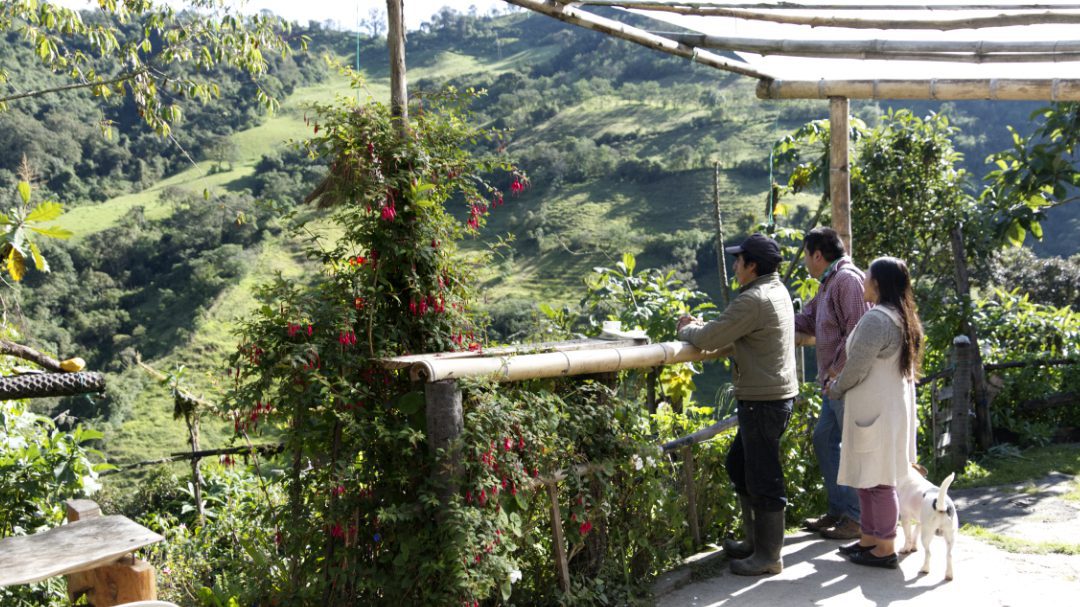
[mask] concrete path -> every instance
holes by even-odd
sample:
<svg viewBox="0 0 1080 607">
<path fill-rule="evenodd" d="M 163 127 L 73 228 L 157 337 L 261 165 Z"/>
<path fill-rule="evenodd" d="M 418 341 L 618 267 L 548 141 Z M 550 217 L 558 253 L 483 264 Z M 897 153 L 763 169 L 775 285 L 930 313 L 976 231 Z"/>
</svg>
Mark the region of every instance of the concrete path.
<svg viewBox="0 0 1080 607">
<path fill-rule="evenodd" d="M 657 598 L 657 605 L 663 607 L 690 606 L 727 606 L 749 605 L 777 607 L 823 605 L 832 606 L 951 606 L 955 607 L 1026 606 L 1051 607 L 1080 604 L 1080 556 L 1011 554 L 961 534 L 954 550 L 954 581 L 944 581 L 944 540 L 935 538 L 930 574 L 918 574 L 924 556 L 921 551 L 901 557 L 901 567 L 896 570 L 873 569 L 850 564 L 835 551 L 843 542 L 826 540 L 807 532 L 786 536 L 783 554 L 785 569 L 780 575 L 755 578 L 737 577 L 728 571 L 724 557 L 716 557 L 715 562 L 699 568 L 694 576 L 701 581 L 681 580 L 690 583 Z"/>
</svg>

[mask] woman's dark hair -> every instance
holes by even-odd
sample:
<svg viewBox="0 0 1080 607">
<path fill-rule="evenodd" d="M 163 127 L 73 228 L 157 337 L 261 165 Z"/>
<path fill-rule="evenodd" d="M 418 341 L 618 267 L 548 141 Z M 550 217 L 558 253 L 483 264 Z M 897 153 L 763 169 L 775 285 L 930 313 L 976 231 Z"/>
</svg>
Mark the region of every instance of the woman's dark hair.
<svg viewBox="0 0 1080 607">
<path fill-rule="evenodd" d="M 804 238 L 804 247 L 808 256 L 817 251 L 821 252 L 826 261 L 832 262 L 844 256 L 845 254 L 845 247 L 837 231 L 831 228 L 823 227 L 817 227 L 808 232 Z"/>
<path fill-rule="evenodd" d="M 923 333 L 914 298 L 910 275 L 905 262 L 894 257 L 881 257 L 872 262 L 868 270 L 869 277 L 875 281 L 879 295 L 878 305 L 888 305 L 899 311 L 902 321 L 902 343 L 899 363 L 901 373 L 910 378 L 918 377 L 923 351 Z"/>
</svg>

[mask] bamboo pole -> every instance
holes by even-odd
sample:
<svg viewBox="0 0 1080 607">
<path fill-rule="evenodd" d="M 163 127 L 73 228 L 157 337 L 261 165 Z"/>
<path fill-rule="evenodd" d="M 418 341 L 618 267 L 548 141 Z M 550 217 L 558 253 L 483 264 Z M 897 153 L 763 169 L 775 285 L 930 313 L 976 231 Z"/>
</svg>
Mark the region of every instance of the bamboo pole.
<svg viewBox="0 0 1080 607">
<path fill-rule="evenodd" d="M 838 233 L 848 252 L 853 252 L 851 228 L 849 152 L 848 132 L 849 128 L 849 99 L 842 97 L 830 97 L 830 195 L 832 206 L 832 226 Z"/>
<path fill-rule="evenodd" d="M 1013 4 L 1009 5 L 997 4 L 960 3 L 954 4 L 943 3 L 913 4 L 879 4 L 875 3 L 853 4 L 800 2 L 783 0 L 772 2 L 733 2 L 711 1 L 706 2 L 694 1 L 664 3 L 656 0 L 639 0 L 636 4 L 643 5 L 636 8 L 645 8 L 645 4 L 672 4 L 689 7 L 724 7 L 734 9 L 779 10 L 856 11 L 870 10 L 875 11 L 916 11 L 923 10 L 948 11 L 1001 10 L 1005 11 L 1028 10 L 1080 10 L 1080 4 L 1033 3 L 1029 4 Z M 575 0 L 575 4 L 601 6 L 621 6 L 626 3 L 609 0 Z"/>
<path fill-rule="evenodd" d="M 683 478 L 687 500 L 687 515 L 693 544 L 695 548 L 702 544 L 701 534 L 699 524 L 697 506 L 697 499 L 695 481 L 695 464 L 692 445 L 687 445 L 681 448 Z"/>
<path fill-rule="evenodd" d="M 728 305 L 730 299 L 729 286 L 729 280 L 727 272 L 725 256 L 725 244 L 724 239 L 722 214 L 720 204 L 720 175 L 721 163 L 717 161 L 714 165 L 714 206 L 716 229 L 716 244 L 717 250 L 716 254 L 721 285 L 721 294 L 724 306 Z"/>
<path fill-rule="evenodd" d="M 429 360 L 418 363 L 410 369 L 411 379 L 430 382 L 471 377 L 487 377 L 500 382 L 519 381 L 529 379 L 603 373 L 720 358 L 718 352 L 701 350 L 686 342 L 677 341 L 655 344 L 598 350 L 571 351 L 518 356 L 465 359 Z"/>
<path fill-rule="evenodd" d="M 1005 52 L 983 53 L 891 51 L 847 50 L 841 48 L 814 50 L 791 48 L 777 50 L 736 48 L 731 50 L 746 51 L 766 55 L 827 59 L 877 60 L 886 61 L 916 61 L 981 64 L 998 63 L 1005 64 L 1028 63 L 1059 63 L 1080 61 L 1080 53 L 1074 52 Z M 701 44 L 702 34 L 656 33 L 691 46 L 709 47 L 709 44 Z M 718 45 L 711 48 L 723 48 Z"/>
<path fill-rule="evenodd" d="M 961 79 L 895 80 L 876 79 L 868 80 L 762 80 L 757 87 L 757 96 L 762 99 L 821 99 L 833 97 L 845 97 L 849 99 L 899 99 L 964 100 L 968 99 L 1009 100 L 1080 101 L 1080 79 Z"/>
<path fill-rule="evenodd" d="M 831 40 L 776 39 L 720 36 L 705 34 L 690 34 L 664 33 L 666 37 L 682 44 L 694 47 L 768 54 L 804 53 L 813 56 L 825 56 L 848 53 L 970 53 L 980 55 L 989 55 L 993 53 L 1074 53 L 1080 51 L 1080 40 L 1010 40 L 1006 41 L 984 40 L 904 40 L 882 39 L 858 40 L 835 39 Z"/>
<path fill-rule="evenodd" d="M 585 0 L 578 3 L 587 6 L 607 6 L 687 15 L 721 17 L 815 27 L 828 27 L 852 29 L 915 30 L 935 30 L 942 31 L 1028 25 L 1059 24 L 1080 24 L 1080 14 L 1061 13 L 1048 11 L 1007 14 L 1003 13 L 994 16 L 939 19 L 871 18 L 806 15 L 734 8 L 726 6 L 706 5 L 694 3 L 670 3 L 645 0 Z"/>
<path fill-rule="evenodd" d="M 701 64 L 743 75 L 758 78 L 769 78 L 768 74 L 756 70 L 746 64 L 730 60 L 705 50 L 693 48 L 620 22 L 598 16 L 552 0 L 506 0 L 507 2 L 557 19 L 571 24 L 619 38 L 657 50 L 690 59 Z"/>
<path fill-rule="evenodd" d="M 553 552 L 560 588 L 565 593 L 570 591 L 570 578 L 568 568 L 568 562 L 558 499 L 557 482 L 550 482 L 546 485 L 551 504 L 550 517 L 553 536 Z"/>
<path fill-rule="evenodd" d="M 403 10 L 403 0 L 387 0 L 388 31 L 387 40 L 390 60 L 391 80 L 391 111 L 392 115 L 400 118 L 400 128 L 403 135 L 407 130 L 408 119 L 406 70 L 405 57 L 405 34 Z"/>
</svg>

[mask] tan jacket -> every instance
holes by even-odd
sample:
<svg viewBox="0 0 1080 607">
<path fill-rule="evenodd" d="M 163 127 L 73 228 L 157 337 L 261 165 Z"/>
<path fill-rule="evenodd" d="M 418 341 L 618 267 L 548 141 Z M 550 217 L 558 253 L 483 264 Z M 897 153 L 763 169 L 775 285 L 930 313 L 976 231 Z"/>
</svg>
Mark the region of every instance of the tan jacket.
<svg viewBox="0 0 1080 607">
<path fill-rule="evenodd" d="M 737 399 L 752 401 L 779 400 L 796 397 L 799 389 L 796 375 L 794 341 L 794 311 L 790 295 L 776 272 L 758 278 L 741 289 L 738 296 L 723 311 L 718 319 L 704 324 L 695 322 L 682 328 L 678 334 L 679 339 L 686 341 L 703 350 L 729 350 L 733 345 L 735 395 Z"/>
</svg>

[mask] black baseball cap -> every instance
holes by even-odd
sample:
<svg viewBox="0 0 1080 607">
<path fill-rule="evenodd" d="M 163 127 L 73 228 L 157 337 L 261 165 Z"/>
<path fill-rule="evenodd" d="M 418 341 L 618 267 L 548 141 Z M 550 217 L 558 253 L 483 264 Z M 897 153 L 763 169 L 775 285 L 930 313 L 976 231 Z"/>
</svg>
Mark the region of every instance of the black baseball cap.
<svg viewBox="0 0 1080 607">
<path fill-rule="evenodd" d="M 725 247 L 725 251 L 730 254 L 735 255 L 746 253 L 751 259 L 766 262 L 780 263 L 783 259 L 780 252 L 780 248 L 776 241 L 760 233 L 753 233 L 739 245 Z"/>
</svg>

